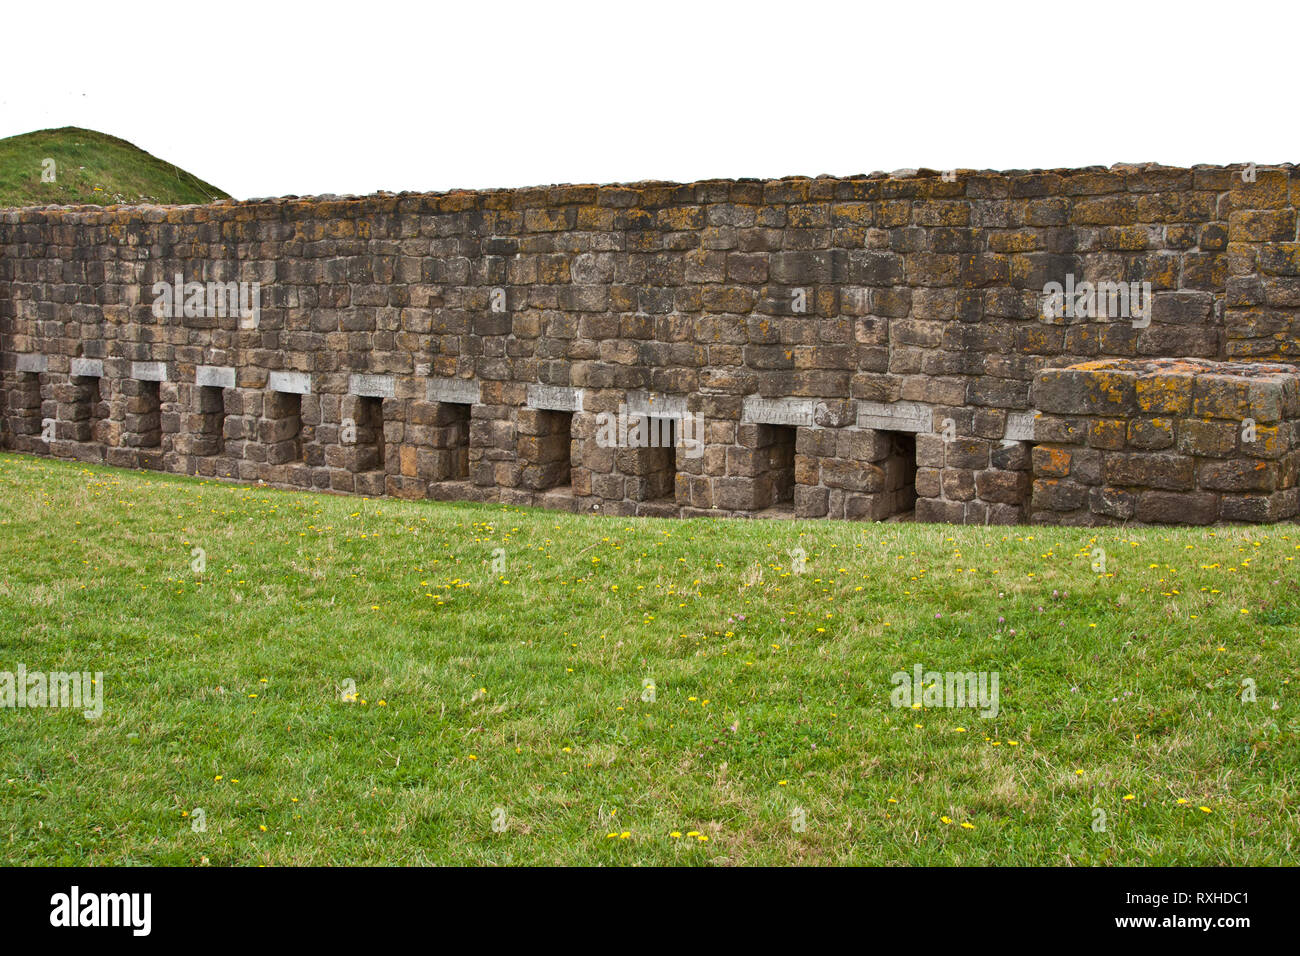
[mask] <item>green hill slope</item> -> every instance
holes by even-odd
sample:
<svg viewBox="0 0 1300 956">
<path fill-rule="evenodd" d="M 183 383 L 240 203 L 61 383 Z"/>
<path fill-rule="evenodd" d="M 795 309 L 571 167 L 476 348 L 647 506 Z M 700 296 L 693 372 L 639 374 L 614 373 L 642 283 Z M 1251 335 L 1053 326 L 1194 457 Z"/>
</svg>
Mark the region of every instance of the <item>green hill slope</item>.
<svg viewBox="0 0 1300 956">
<path fill-rule="evenodd" d="M 0 208 L 54 204 L 83 204 L 110 205 L 122 203 L 190 204 L 230 198 L 225 192 L 123 140 L 95 131 L 72 127 L 43 130 L 0 139 Z M 43 181 L 42 173 L 53 159 L 53 182 Z"/>
</svg>

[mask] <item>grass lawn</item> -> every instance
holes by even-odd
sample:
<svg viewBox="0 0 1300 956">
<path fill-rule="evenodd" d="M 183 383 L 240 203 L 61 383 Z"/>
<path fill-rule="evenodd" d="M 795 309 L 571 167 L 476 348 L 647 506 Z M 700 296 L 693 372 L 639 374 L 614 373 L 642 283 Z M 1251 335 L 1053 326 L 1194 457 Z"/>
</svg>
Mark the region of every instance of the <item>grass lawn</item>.
<svg viewBox="0 0 1300 956">
<path fill-rule="evenodd" d="M 376 500 L 287 492 L 0 454 L 0 670 L 104 672 L 104 715 L 91 721 L 71 709 L 0 709 L 0 861 L 9 864 L 1228 864 L 1292 864 L 1300 847 L 1300 747 L 1295 690 L 1300 669 L 1300 527 L 1201 529 L 969 528 L 908 524 L 602 518 L 482 505 Z M 891 705 L 892 673 L 925 670 L 999 673 L 1000 712 Z M 1240 699 L 1248 678 L 1258 699 Z"/>
</svg>

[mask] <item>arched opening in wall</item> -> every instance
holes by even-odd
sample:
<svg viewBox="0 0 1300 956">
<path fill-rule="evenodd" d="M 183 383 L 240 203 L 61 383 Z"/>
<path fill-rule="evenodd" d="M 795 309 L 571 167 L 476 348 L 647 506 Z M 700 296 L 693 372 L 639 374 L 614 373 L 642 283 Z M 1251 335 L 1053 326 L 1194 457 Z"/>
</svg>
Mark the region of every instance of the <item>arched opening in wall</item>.
<svg viewBox="0 0 1300 956">
<path fill-rule="evenodd" d="M 796 481 L 795 474 L 796 443 L 798 430 L 796 426 L 763 424 L 758 426 L 758 446 L 755 452 L 758 473 L 755 482 L 755 509 L 760 510 L 772 508 L 783 511 L 792 509 Z"/>
<path fill-rule="evenodd" d="M 221 454 L 224 450 L 225 389 L 219 386 L 199 386 L 198 391 L 198 424 L 195 448 L 195 453 L 202 456 L 213 456 Z"/>
<path fill-rule="evenodd" d="M 535 413 L 531 428 L 534 434 L 520 437 L 520 455 L 523 466 L 522 481 L 525 488 L 536 491 L 561 491 L 572 486 L 571 466 L 573 413 L 565 411 L 530 409 L 526 411 Z"/>
<path fill-rule="evenodd" d="M 10 392 L 8 404 L 8 413 L 9 425 L 13 431 L 13 438 L 19 440 L 16 446 L 23 450 L 29 450 L 26 442 L 41 440 L 43 431 L 42 420 L 42 404 L 40 376 L 37 372 L 16 372 L 15 377 L 15 386 Z"/>
<path fill-rule="evenodd" d="M 643 416 L 628 422 L 627 448 L 619 451 L 617 458 L 617 470 L 626 476 L 626 495 L 629 500 L 641 502 L 675 501 L 677 467 L 676 454 L 678 423 L 675 418 Z"/>
<path fill-rule="evenodd" d="M 382 398 L 369 396 L 356 396 L 354 405 L 356 454 L 355 461 L 355 472 L 381 471 L 385 471 L 385 448 Z"/>
<path fill-rule="evenodd" d="M 649 440 L 644 492 L 646 496 L 639 500 L 652 501 L 673 500 L 675 495 L 677 467 L 676 460 L 678 421 L 672 417 L 648 418 Z"/>
<path fill-rule="evenodd" d="M 131 390 L 134 394 L 128 392 L 126 416 L 124 424 L 125 442 L 128 446 L 143 448 L 157 448 L 161 446 L 161 406 L 159 381 L 131 379 Z"/>
<path fill-rule="evenodd" d="M 1001 525 L 1019 523 L 1025 520 L 1031 497 L 1033 478 L 1032 472 L 1035 442 L 1015 439 L 1004 439 L 991 452 L 989 469 L 976 475 L 976 490 L 978 499 L 984 504 L 985 523 Z M 1109 516 L 1122 519 L 1133 516 L 1128 507 L 1132 500 L 1124 496 L 1110 500 L 1101 492 L 1097 492 L 1096 501 L 1103 504 Z"/>
<path fill-rule="evenodd" d="M 70 379 L 75 391 L 70 414 L 72 429 L 71 439 L 82 443 L 103 442 L 102 424 L 107 417 L 107 407 L 102 397 L 100 377 L 95 376 L 75 376 Z"/>
<path fill-rule="evenodd" d="M 267 447 L 267 463 L 274 465 L 303 461 L 303 451 L 301 439 L 302 395 L 298 393 L 272 391 L 267 393 L 260 439 Z"/>
<path fill-rule="evenodd" d="M 469 476 L 469 440 L 472 405 L 463 403 L 441 402 L 437 411 L 434 444 L 437 462 L 434 470 L 438 480 L 455 481 L 466 480 Z"/>
<path fill-rule="evenodd" d="M 917 500 L 916 481 L 917 468 L 916 455 L 916 435 L 910 432 L 894 431 L 880 431 L 879 435 L 888 440 L 888 450 L 884 459 L 876 463 L 885 474 L 877 512 L 878 520 L 899 521 L 913 520 Z"/>
</svg>

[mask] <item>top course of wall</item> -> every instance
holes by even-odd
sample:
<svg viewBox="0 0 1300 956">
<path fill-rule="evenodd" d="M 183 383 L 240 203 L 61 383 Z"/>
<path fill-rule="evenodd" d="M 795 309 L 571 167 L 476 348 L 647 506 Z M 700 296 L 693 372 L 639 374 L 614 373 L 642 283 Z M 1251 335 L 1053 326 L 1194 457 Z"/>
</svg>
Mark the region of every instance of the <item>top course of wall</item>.
<svg viewBox="0 0 1300 956">
<path fill-rule="evenodd" d="M 204 279 L 232 268 L 267 285 L 264 308 L 287 308 L 295 284 L 412 286 L 411 294 L 324 307 L 477 308 L 473 288 L 511 285 L 512 311 L 537 307 L 575 313 L 856 316 L 986 326 L 985 320 L 1035 318 L 1045 284 L 1073 275 L 1080 281 L 1150 281 L 1159 296 L 1155 327 L 1140 335 L 1109 333 L 1098 343 L 1083 333 L 1039 343 L 998 341 L 997 351 L 1051 351 L 1081 355 L 1175 355 L 1283 358 L 1292 351 L 1275 314 L 1249 318 L 1223 335 L 1225 302 L 1193 293 L 1232 294 L 1227 307 L 1286 307 L 1287 293 L 1255 283 L 1228 283 L 1233 276 L 1293 276 L 1296 196 L 1293 168 L 1120 166 L 1077 170 L 876 174 L 864 177 L 546 187 L 441 193 L 228 201 L 199 206 L 44 207 L 0 212 L 0 244 L 16 300 L 57 301 L 24 285 L 98 285 L 95 306 L 148 305 L 113 287 L 159 279 L 167 261 L 194 266 Z M 969 331 L 936 336 L 934 327 L 899 326 L 898 346 L 988 352 L 990 335 Z M 126 268 L 83 271 L 70 264 L 83 259 L 134 262 Z M 294 260 L 350 260 L 307 271 L 291 266 Z M 1161 327 L 1174 322 L 1202 327 L 1186 335 Z M 773 344 L 808 345 L 796 335 L 777 335 Z M 805 313 L 793 313 L 795 290 L 803 288 Z M 569 296 L 549 295 L 536 287 L 568 288 Z M 416 265 L 418 259 L 441 259 L 445 268 Z M 375 257 L 374 269 L 361 268 L 356 257 Z M 92 245 L 119 249 L 88 257 Z M 51 257 L 60 263 L 62 275 L 50 273 Z M 42 259 L 44 272 L 26 265 Z"/>
</svg>

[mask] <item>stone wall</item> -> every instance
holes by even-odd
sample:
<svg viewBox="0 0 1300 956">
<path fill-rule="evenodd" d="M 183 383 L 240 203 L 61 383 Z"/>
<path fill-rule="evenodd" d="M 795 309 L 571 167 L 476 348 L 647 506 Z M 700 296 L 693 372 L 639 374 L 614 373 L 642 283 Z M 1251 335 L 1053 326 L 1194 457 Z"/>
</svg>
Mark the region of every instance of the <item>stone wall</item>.
<svg viewBox="0 0 1300 956">
<path fill-rule="evenodd" d="M 1272 522 L 1295 517 L 1300 503 L 1300 369 L 1287 365 L 1217 363 L 1189 360 L 1108 360 L 1039 373 L 1033 393 L 1038 408 L 1031 518 L 1035 523 L 1096 525 L 1125 522 L 1203 524 L 1222 522 Z"/>
<path fill-rule="evenodd" d="M 1074 447 L 1055 430 L 1060 408 L 1039 419 L 1030 387 L 1044 371 L 1107 359 L 1286 360 L 1300 356 L 1300 183 L 1293 168 L 1120 166 L 1079 170 L 878 174 L 863 177 L 596 186 L 233 202 L 184 207 L 50 208 L 0 211 L 0 442 L 17 451 L 279 485 L 375 495 L 493 500 L 620 514 L 785 514 L 883 520 L 912 509 L 919 520 L 998 523 L 1119 519 L 1124 507 L 1097 510 L 1048 485 L 1049 451 Z M 1065 281 L 1151 284 L 1152 306 L 1146 322 L 1045 311 L 1044 288 Z M 157 283 L 244 283 L 260 290 L 253 320 L 230 313 L 159 316 Z M 602 442 L 602 423 L 621 413 L 629 422 L 670 420 L 677 442 L 695 426 L 696 446 L 640 447 Z M 1215 519 L 1271 520 L 1287 510 L 1283 502 L 1260 511 L 1219 501 Z M 1169 512 L 1137 504 L 1129 517 L 1163 520 Z"/>
</svg>

